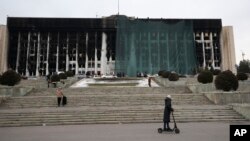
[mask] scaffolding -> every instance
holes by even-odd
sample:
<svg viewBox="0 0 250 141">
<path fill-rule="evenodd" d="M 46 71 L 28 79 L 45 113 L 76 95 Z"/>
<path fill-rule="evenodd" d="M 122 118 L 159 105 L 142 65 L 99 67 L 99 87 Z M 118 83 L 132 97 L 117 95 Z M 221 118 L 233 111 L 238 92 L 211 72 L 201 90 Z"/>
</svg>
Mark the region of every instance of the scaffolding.
<svg viewBox="0 0 250 141">
<path fill-rule="evenodd" d="M 124 16 L 119 16 L 117 20 L 116 60 L 115 69 L 117 73 L 124 73 L 128 76 L 136 76 L 136 74 L 141 72 L 145 73 L 152 74 L 158 73 L 159 70 L 163 70 L 174 71 L 180 74 L 191 74 L 196 67 L 196 57 L 193 33 L 193 24 L 191 20 L 178 20 L 174 22 L 167 22 L 167 20 L 143 20 L 131 18 L 128 18 Z"/>
</svg>

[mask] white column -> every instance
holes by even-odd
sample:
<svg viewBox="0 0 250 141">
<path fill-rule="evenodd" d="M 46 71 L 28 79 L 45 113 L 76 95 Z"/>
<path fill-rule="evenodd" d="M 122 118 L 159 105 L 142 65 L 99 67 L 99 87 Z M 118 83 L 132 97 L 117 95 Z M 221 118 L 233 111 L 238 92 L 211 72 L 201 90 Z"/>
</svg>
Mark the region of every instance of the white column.
<svg viewBox="0 0 250 141">
<path fill-rule="evenodd" d="M 235 53 L 235 47 L 234 40 L 233 27 L 231 26 L 224 26 L 223 28 L 222 26 L 222 31 L 220 37 L 221 35 L 221 42 L 220 40 L 221 46 L 221 58 L 222 56 L 221 68 L 223 71 L 226 70 L 231 70 L 234 74 L 237 71 L 235 66 L 236 62 Z"/>
<path fill-rule="evenodd" d="M 212 58 L 211 62 L 212 60 L 211 64 L 213 68 L 215 67 L 214 60 L 215 60 L 214 56 L 214 52 L 213 39 L 213 34 L 214 33 L 210 32 L 210 39 L 211 53 L 211 60 Z"/>
<path fill-rule="evenodd" d="M 87 73 L 88 69 L 88 55 L 87 51 L 88 47 L 88 33 L 86 33 L 86 53 L 85 66 L 85 75 Z"/>
<path fill-rule="evenodd" d="M 29 63 L 28 65 L 29 56 L 30 44 L 30 31 L 28 34 L 28 44 L 27 48 L 26 61 L 26 76 L 29 76 L 29 72 L 28 67 Z"/>
<path fill-rule="evenodd" d="M 97 73 L 97 67 L 98 62 L 97 58 L 98 60 L 97 55 L 97 49 L 95 47 L 95 56 L 94 67 L 94 71 L 96 75 Z"/>
<path fill-rule="evenodd" d="M 69 40 L 69 36 L 67 32 L 67 39 L 66 52 L 66 71 L 70 70 L 69 69 L 69 56 L 68 52 L 69 44 L 68 46 Z"/>
<path fill-rule="evenodd" d="M 97 33 L 95 33 L 95 55 L 94 68 L 94 73 L 97 74 L 97 58 L 98 60 L 97 55 Z"/>
<path fill-rule="evenodd" d="M 16 72 L 18 72 L 19 63 L 20 55 L 20 44 L 21 34 L 19 31 L 18 36 L 18 41 L 17 54 L 16 67 Z"/>
<path fill-rule="evenodd" d="M 57 48 L 56 61 L 56 72 L 58 72 L 59 64 L 59 31 L 58 33 L 58 37 L 57 40 L 58 38 L 57 44 Z"/>
<path fill-rule="evenodd" d="M 40 67 L 39 69 L 40 63 L 40 31 L 38 34 L 38 43 L 37 52 L 37 56 L 36 69 L 36 76 L 39 76 L 39 71 Z"/>
<path fill-rule="evenodd" d="M 202 31 L 201 36 L 201 40 L 203 52 L 203 68 L 207 67 L 206 66 L 205 52 L 204 38 L 204 33 Z"/>
<path fill-rule="evenodd" d="M 76 36 L 77 40 L 76 41 L 76 58 L 75 62 L 76 66 L 75 70 L 75 74 L 78 75 L 79 70 L 77 69 L 79 69 L 78 60 L 78 47 L 79 43 L 78 45 L 79 37 L 78 35 L 80 34 L 76 33 L 77 35 Z"/>
<path fill-rule="evenodd" d="M 46 66 L 46 75 L 50 74 L 49 73 L 49 53 L 50 39 L 50 33 L 48 33 L 47 44 L 47 54 L 46 59 L 47 57 Z"/>
<path fill-rule="evenodd" d="M 106 33 L 103 32 L 102 35 L 102 43 L 101 58 L 101 74 L 106 74 L 107 60 L 106 53 L 107 55 L 107 43 L 106 42 L 107 38 Z"/>
</svg>

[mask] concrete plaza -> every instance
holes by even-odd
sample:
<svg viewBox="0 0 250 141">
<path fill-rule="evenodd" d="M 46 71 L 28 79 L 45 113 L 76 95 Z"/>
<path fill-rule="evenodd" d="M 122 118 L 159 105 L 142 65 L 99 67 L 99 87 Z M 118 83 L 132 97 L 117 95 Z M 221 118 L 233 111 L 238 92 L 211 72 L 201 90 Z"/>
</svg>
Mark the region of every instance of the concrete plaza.
<svg viewBox="0 0 250 141">
<path fill-rule="evenodd" d="M 166 141 L 164 140 L 174 141 L 229 141 L 229 130 L 230 124 L 236 124 L 238 123 L 216 122 L 192 122 L 190 123 L 178 123 L 178 127 L 182 133 L 178 134 L 169 133 L 157 134 L 157 128 L 162 127 L 162 123 L 152 123 L 130 124 L 102 124 L 80 125 L 58 126 L 42 126 L 20 127 L 4 127 L 0 128 L 0 133 L 1 141 Z M 250 122 L 242 122 L 238 124 L 250 124 Z M 172 128 L 173 126 L 172 122 L 171 124 Z"/>
</svg>

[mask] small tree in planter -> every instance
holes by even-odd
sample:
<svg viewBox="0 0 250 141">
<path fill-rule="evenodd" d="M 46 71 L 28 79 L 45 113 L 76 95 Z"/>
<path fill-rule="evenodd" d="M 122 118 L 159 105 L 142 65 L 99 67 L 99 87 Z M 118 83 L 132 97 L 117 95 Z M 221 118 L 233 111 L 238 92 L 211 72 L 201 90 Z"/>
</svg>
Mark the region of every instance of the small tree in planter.
<svg viewBox="0 0 250 141">
<path fill-rule="evenodd" d="M 62 84 L 63 84 L 66 82 L 63 80 L 67 79 L 67 75 L 64 73 L 60 73 L 59 76 Z"/>
<path fill-rule="evenodd" d="M 239 66 L 237 72 L 250 73 L 250 61 L 248 60 L 242 60 L 241 62 L 240 60 Z"/>
<path fill-rule="evenodd" d="M 214 73 L 214 69 L 212 65 L 210 68 L 210 72 L 213 74 Z"/>
<path fill-rule="evenodd" d="M 61 81 L 60 80 L 60 79 L 59 75 L 55 74 L 51 76 L 51 83 L 55 84 L 54 85 L 55 88 L 57 86 L 57 82 Z"/>
<path fill-rule="evenodd" d="M 170 72 L 168 71 L 164 71 L 162 74 L 163 79 L 164 78 L 168 78 L 170 74 Z"/>
<path fill-rule="evenodd" d="M 221 73 L 221 70 L 217 69 L 216 68 L 213 72 L 213 75 L 217 75 Z"/>
<path fill-rule="evenodd" d="M 237 90 L 239 85 L 237 77 L 229 70 L 225 71 L 223 71 L 223 72 L 216 76 L 215 83 L 216 89 L 225 91 L 236 90 Z"/>
<path fill-rule="evenodd" d="M 2 76 L 1 75 L 0 83 L 3 85 L 13 86 L 19 83 L 21 79 L 21 76 L 19 74 L 12 70 L 7 70 L 9 71 L 4 72 Z"/>
<path fill-rule="evenodd" d="M 176 73 L 170 73 L 168 77 L 169 81 L 178 81 L 179 79 L 179 75 Z"/>
<path fill-rule="evenodd" d="M 162 76 L 165 70 L 160 70 L 158 73 L 159 76 Z"/>
<path fill-rule="evenodd" d="M 213 76 L 212 72 L 205 70 L 203 71 L 199 74 L 197 78 L 198 82 L 203 83 L 204 84 L 213 82 Z"/>
<path fill-rule="evenodd" d="M 66 71 L 66 73 L 65 73 L 67 77 L 73 77 L 74 75 L 75 74 L 71 71 Z"/>
<path fill-rule="evenodd" d="M 67 79 L 67 75 L 64 73 L 60 73 L 59 75 L 60 79 Z"/>
<path fill-rule="evenodd" d="M 248 75 L 245 73 L 239 72 L 239 74 L 238 72 L 236 76 L 238 80 L 242 80 L 243 81 L 248 79 Z"/>
</svg>

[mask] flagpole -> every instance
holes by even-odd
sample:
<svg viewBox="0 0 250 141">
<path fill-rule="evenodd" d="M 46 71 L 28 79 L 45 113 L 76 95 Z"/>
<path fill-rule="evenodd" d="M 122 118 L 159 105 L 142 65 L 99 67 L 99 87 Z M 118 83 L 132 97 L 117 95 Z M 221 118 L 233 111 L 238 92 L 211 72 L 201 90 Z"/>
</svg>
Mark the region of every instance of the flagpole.
<svg viewBox="0 0 250 141">
<path fill-rule="evenodd" d="M 119 14 L 119 0 L 118 1 L 118 16 Z"/>
</svg>

